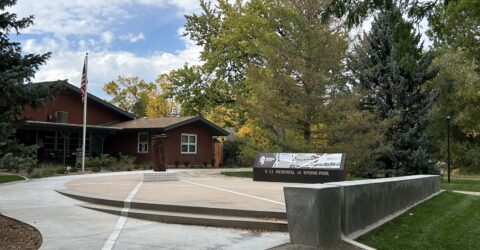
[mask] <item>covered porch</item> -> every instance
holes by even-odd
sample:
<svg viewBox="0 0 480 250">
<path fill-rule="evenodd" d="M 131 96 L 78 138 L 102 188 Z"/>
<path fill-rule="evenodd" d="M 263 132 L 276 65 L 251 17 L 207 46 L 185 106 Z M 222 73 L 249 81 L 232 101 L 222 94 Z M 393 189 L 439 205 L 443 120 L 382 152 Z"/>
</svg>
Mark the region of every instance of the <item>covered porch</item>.
<svg viewBox="0 0 480 250">
<path fill-rule="evenodd" d="M 48 122 L 31 121 L 27 121 L 25 126 L 18 130 L 16 136 L 20 143 L 27 145 L 38 145 L 36 154 L 38 162 L 50 162 L 64 165 L 65 166 L 75 166 L 77 159 L 81 154 L 82 142 L 82 124 L 72 124 Z M 86 156 L 96 157 L 104 153 L 104 143 L 107 136 L 112 134 L 121 129 L 105 126 L 87 125 L 86 144 Z"/>
</svg>

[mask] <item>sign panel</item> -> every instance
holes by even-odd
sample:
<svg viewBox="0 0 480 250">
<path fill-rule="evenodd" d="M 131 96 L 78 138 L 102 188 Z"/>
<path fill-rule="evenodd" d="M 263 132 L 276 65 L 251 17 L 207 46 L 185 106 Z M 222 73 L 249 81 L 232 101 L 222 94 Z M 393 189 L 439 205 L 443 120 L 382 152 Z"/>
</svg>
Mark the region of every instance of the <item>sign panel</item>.
<svg viewBox="0 0 480 250">
<path fill-rule="evenodd" d="M 345 154 L 339 153 L 328 154 L 326 153 L 257 153 L 256 160 L 254 166 L 254 181 L 269 181 L 288 182 L 311 183 L 320 183 L 338 181 L 342 181 L 346 179 Z"/>
</svg>

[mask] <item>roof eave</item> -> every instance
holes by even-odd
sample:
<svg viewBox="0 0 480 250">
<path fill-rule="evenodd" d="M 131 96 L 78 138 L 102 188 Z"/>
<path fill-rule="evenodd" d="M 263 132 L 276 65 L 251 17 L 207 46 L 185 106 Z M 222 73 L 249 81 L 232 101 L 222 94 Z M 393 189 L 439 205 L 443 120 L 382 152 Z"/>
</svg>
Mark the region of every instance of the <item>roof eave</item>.
<svg viewBox="0 0 480 250">
<path fill-rule="evenodd" d="M 164 128 L 165 131 L 171 130 L 188 124 L 199 121 L 204 123 L 208 126 L 212 128 L 213 130 L 217 132 L 216 136 L 228 136 L 230 133 L 227 131 L 219 127 L 213 123 L 207 120 L 200 116 L 196 116 L 181 122 L 173 124 Z"/>
</svg>

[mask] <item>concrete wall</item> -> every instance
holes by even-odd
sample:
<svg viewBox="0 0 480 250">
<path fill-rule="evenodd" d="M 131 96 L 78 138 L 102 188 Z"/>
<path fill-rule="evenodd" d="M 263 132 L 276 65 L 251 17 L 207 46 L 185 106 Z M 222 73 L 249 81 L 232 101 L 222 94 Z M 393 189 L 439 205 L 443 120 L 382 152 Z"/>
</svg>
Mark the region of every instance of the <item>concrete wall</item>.
<svg viewBox="0 0 480 250">
<path fill-rule="evenodd" d="M 345 235 L 348 235 L 364 228 L 388 216 L 432 195 L 440 191 L 440 181 L 439 176 L 425 175 L 415 175 L 417 176 L 396 177 L 371 180 L 364 180 L 344 182 L 330 183 L 328 185 L 337 185 L 341 187 L 343 195 L 342 216 L 342 230 Z"/>
<path fill-rule="evenodd" d="M 394 213 L 402 210 L 440 191 L 440 178 L 436 175 L 417 175 L 411 176 L 366 180 L 339 182 L 300 186 L 302 187 L 284 187 L 290 237 L 293 244 L 300 244 L 318 247 L 332 246 L 332 242 L 339 241 L 341 233 L 348 235 L 363 229 Z M 337 228 L 337 223 L 342 226 Z"/>
<path fill-rule="evenodd" d="M 341 236 L 341 226 L 340 222 L 341 210 L 337 208 L 341 207 L 341 190 L 337 187 L 320 184 L 316 184 L 314 188 L 304 187 L 297 187 L 285 188 L 286 205 L 289 233 L 290 231 L 290 239 L 292 244 L 298 244 L 314 246 L 333 246 Z"/>
</svg>

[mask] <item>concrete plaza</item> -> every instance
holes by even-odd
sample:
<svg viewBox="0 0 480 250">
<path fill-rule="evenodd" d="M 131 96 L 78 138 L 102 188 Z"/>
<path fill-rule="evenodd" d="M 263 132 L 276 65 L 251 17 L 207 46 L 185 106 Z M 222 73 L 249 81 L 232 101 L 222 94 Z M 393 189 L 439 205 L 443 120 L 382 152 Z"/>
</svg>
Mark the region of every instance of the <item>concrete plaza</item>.
<svg viewBox="0 0 480 250">
<path fill-rule="evenodd" d="M 285 205 L 283 190 L 283 186 L 292 186 L 296 184 L 272 182 L 255 182 L 249 178 L 229 177 L 219 174 L 226 169 L 207 169 L 203 170 L 176 170 L 181 180 L 177 181 L 155 182 L 144 182 L 134 197 L 135 200 L 152 201 L 170 204 L 231 208 L 238 209 L 262 210 L 275 211 L 285 211 Z M 65 185 L 67 189 L 86 194 L 91 194 L 124 200 L 134 188 L 143 178 L 143 173 L 137 173 L 118 176 L 103 176 L 77 179 L 66 183 Z M 238 171 L 242 169 L 236 169 L 233 171 Z"/>
<path fill-rule="evenodd" d="M 0 213 L 18 219 L 34 226 L 39 229 L 43 237 L 42 249 L 101 249 L 117 223 L 119 216 L 87 209 L 77 206 L 83 202 L 58 194 L 55 190 L 70 189 L 86 193 L 93 193 L 122 199 L 126 197 L 141 179 L 143 172 L 108 173 L 55 177 L 4 184 L 0 185 Z M 183 182 L 161 183 L 144 183 L 134 199 L 151 200 L 164 200 L 170 203 L 187 204 L 192 203 L 254 209 L 262 207 L 269 210 L 284 210 L 283 199 L 282 183 L 256 183 L 246 179 L 231 177 L 224 177 L 219 174 L 220 170 L 179 170 Z M 170 224 L 128 218 L 112 249 L 266 249 L 289 241 L 288 233 L 276 232 L 257 232 L 236 229 Z M 186 194 L 179 197 L 179 192 Z M 222 198 L 217 200 L 210 197 Z"/>
</svg>

